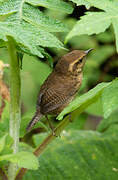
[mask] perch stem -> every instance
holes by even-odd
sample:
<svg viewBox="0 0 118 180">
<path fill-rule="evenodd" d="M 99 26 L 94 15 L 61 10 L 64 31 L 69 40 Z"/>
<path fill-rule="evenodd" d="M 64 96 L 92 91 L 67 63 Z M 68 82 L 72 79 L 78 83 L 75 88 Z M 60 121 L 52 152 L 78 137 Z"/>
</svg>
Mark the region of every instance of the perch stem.
<svg viewBox="0 0 118 180">
<path fill-rule="evenodd" d="M 63 121 L 62 120 L 56 128 L 55 127 L 54 133 L 57 135 L 55 136 L 54 137 L 53 133 L 49 134 L 45 139 L 34 152 L 34 155 L 38 157 L 43 153 L 48 145 L 49 144 L 56 138 L 56 136 L 59 136 L 61 132 L 69 123 L 70 122 L 68 117 L 66 117 Z M 18 174 L 17 175 L 15 180 L 22 180 L 22 179 L 24 175 L 27 171 L 27 169 L 25 168 L 21 168 Z"/>
<path fill-rule="evenodd" d="M 19 140 L 19 136 L 20 122 L 21 118 L 20 105 L 20 88 L 21 90 L 20 76 L 19 59 L 18 60 L 17 52 L 15 46 L 14 40 L 9 36 L 7 36 L 8 42 L 8 50 L 10 58 L 9 62 L 10 66 L 10 116 L 9 129 L 9 133 L 11 137 L 12 137 L 14 142 L 12 146 L 13 152 L 13 153 L 17 153 L 18 152 Z M 8 174 L 9 180 L 14 180 L 16 175 L 17 167 L 17 165 L 10 162 L 8 170 Z"/>
</svg>

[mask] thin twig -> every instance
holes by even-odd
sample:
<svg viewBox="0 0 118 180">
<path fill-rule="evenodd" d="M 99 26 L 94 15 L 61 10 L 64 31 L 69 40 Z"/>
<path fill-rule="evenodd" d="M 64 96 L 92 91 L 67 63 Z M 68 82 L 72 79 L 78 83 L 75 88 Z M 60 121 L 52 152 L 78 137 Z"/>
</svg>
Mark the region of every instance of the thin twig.
<svg viewBox="0 0 118 180">
<path fill-rule="evenodd" d="M 43 153 L 48 145 L 49 144 L 56 138 L 57 135 L 58 136 L 61 132 L 69 123 L 70 122 L 68 117 L 67 117 L 62 121 L 61 121 L 57 127 L 56 127 L 54 131 L 56 135 L 56 136 L 53 135 L 52 133 L 48 135 L 48 136 L 42 143 L 39 147 L 36 147 L 38 148 L 34 151 L 34 155 L 38 157 Z M 24 175 L 27 171 L 27 169 L 25 168 L 21 168 L 21 169 L 17 175 L 15 179 L 16 180 L 22 180 L 22 179 Z"/>
</svg>

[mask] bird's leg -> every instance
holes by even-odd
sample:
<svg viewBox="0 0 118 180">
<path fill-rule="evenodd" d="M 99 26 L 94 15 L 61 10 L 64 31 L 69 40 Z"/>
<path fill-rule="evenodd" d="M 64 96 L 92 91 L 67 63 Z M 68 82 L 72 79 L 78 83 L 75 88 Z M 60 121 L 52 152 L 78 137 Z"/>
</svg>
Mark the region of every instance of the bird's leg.
<svg viewBox="0 0 118 180">
<path fill-rule="evenodd" d="M 49 119 L 48 118 L 47 114 L 46 116 L 45 116 L 48 122 L 49 126 L 52 131 L 53 136 L 57 137 L 57 135 L 55 133 L 54 127 L 52 125 Z"/>
<path fill-rule="evenodd" d="M 70 112 L 69 115 L 69 120 L 72 124 L 72 117 Z"/>
<path fill-rule="evenodd" d="M 69 122 L 73 123 L 71 122 L 73 122 L 72 119 L 71 113 L 67 113 L 69 114 L 64 115 L 63 119 L 67 117 L 68 119 L 69 117 Z"/>
</svg>

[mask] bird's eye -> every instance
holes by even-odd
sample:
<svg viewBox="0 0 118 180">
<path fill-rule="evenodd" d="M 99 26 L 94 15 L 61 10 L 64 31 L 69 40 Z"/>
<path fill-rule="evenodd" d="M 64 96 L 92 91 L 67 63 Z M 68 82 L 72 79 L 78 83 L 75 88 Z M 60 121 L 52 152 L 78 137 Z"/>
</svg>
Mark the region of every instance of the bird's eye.
<svg viewBox="0 0 118 180">
<path fill-rule="evenodd" d="M 74 64 L 73 69 L 74 70 L 76 70 L 79 64 L 80 65 L 83 61 L 83 59 L 80 59 L 79 61 Z"/>
<path fill-rule="evenodd" d="M 82 63 L 83 59 L 80 59 L 78 63 L 80 63 L 78 64 Z"/>
</svg>

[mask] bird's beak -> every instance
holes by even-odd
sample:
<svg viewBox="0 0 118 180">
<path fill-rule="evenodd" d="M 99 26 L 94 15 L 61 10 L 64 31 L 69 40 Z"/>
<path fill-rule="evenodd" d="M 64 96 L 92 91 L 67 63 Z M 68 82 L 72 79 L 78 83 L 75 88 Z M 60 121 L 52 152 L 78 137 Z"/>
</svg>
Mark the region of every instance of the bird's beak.
<svg viewBox="0 0 118 180">
<path fill-rule="evenodd" d="M 84 51 L 86 55 L 94 49 L 92 48 L 89 49 L 85 51 Z"/>
</svg>

